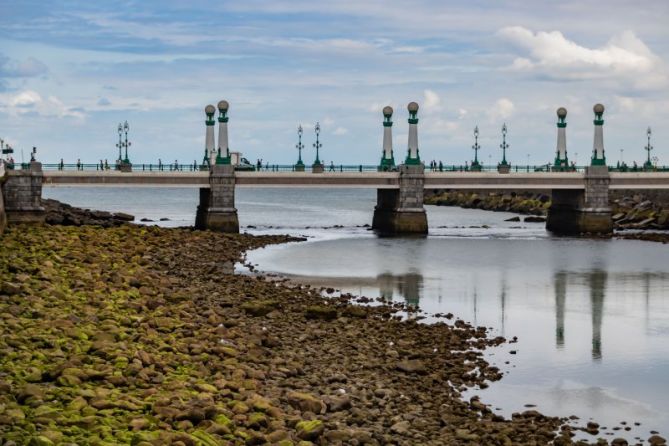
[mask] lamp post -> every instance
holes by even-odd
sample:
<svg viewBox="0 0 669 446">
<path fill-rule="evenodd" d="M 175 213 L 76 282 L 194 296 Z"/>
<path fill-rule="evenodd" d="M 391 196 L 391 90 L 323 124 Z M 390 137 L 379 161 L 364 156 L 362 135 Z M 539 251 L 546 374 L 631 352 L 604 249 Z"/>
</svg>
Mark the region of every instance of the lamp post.
<svg viewBox="0 0 669 446">
<path fill-rule="evenodd" d="M 502 161 L 498 165 L 498 173 L 510 173 L 510 166 L 505 157 L 506 149 L 510 146 L 506 142 L 506 137 L 508 129 L 504 122 L 502 129 L 503 142 L 500 144 L 500 148 L 502 148 L 503 152 L 503 157 Z"/>
<path fill-rule="evenodd" d="M 132 165 L 129 159 L 128 154 L 128 149 L 131 144 L 128 140 L 129 125 L 127 121 L 123 123 L 119 123 L 117 128 L 119 135 L 119 142 L 117 146 L 119 149 L 119 156 L 117 164 L 119 169 L 123 172 L 132 172 Z M 125 156 L 123 159 L 122 151 L 123 147 L 125 150 Z M 125 141 L 123 141 L 123 134 L 125 134 Z"/>
<path fill-rule="evenodd" d="M 474 131 L 475 143 L 472 147 L 475 153 L 475 157 L 471 164 L 471 170 L 477 172 L 481 171 L 481 166 L 478 160 L 478 152 L 480 149 L 480 145 L 478 144 L 479 130 L 477 125 L 476 124 Z"/>
<path fill-rule="evenodd" d="M 312 144 L 316 151 L 316 159 L 312 166 L 312 173 L 320 173 L 324 172 L 324 167 L 323 163 L 319 160 L 319 149 L 322 148 L 322 144 L 319 142 L 320 126 L 319 122 L 317 122 L 314 129 L 316 136 L 316 142 Z"/>
<path fill-rule="evenodd" d="M 651 144 L 651 138 L 652 132 L 650 127 L 648 127 L 647 132 L 647 147 L 646 145 L 645 149 L 647 152 L 647 160 L 644 164 L 644 169 L 647 170 L 653 170 L 653 165 L 651 161 L 650 153 L 653 148 Z"/>
<path fill-rule="evenodd" d="M 122 156 L 123 140 L 122 142 L 123 127 L 121 123 L 119 123 L 117 128 L 119 137 L 119 141 L 116 145 L 116 146 L 119 150 L 119 154 L 117 159 L 117 163 L 119 166 L 122 160 Z"/>
<path fill-rule="evenodd" d="M 125 121 L 123 128 L 125 135 L 125 144 L 124 142 L 125 150 L 125 157 L 123 161 L 125 163 L 129 164 L 130 162 L 129 158 L 128 157 L 128 149 L 131 144 L 128 140 L 129 125 L 127 121 Z"/>
<path fill-rule="evenodd" d="M 297 142 L 296 147 L 298 150 L 298 160 L 296 164 L 295 165 L 295 171 L 303 172 L 305 170 L 305 166 L 302 160 L 301 156 L 301 152 L 304 147 L 303 143 L 301 141 L 302 136 L 303 132 L 303 128 L 300 124 L 297 131 L 298 137 L 298 144 Z"/>
</svg>

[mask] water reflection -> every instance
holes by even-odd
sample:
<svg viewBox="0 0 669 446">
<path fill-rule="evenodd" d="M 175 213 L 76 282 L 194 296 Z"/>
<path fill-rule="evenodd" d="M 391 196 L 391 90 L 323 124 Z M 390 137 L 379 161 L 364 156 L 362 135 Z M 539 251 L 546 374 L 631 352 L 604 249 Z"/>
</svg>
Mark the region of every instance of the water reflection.
<svg viewBox="0 0 669 446">
<path fill-rule="evenodd" d="M 602 345 L 601 332 L 607 275 L 606 271 L 600 270 L 595 270 L 588 274 L 588 280 L 590 292 L 592 328 L 592 359 L 599 362 L 602 358 Z"/>
<path fill-rule="evenodd" d="M 386 300 L 393 300 L 394 293 L 397 292 L 399 296 L 407 305 L 415 308 L 419 307 L 421 293 L 423 288 L 423 276 L 416 272 L 409 272 L 409 273 L 398 275 L 394 275 L 390 273 L 385 273 L 378 275 L 376 279 L 379 290 L 379 296 Z"/>
<path fill-rule="evenodd" d="M 564 348 L 564 330 L 565 315 L 566 293 L 566 282 L 567 272 L 563 271 L 560 271 L 555 274 L 554 279 L 555 301 L 556 323 L 555 337 L 556 347 L 560 349 Z"/>
</svg>

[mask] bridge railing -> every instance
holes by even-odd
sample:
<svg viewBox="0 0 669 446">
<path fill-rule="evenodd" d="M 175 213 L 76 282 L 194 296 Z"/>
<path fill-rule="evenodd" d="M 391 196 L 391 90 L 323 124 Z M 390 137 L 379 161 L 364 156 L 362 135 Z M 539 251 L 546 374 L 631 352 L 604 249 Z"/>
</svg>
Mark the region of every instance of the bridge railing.
<svg viewBox="0 0 669 446">
<path fill-rule="evenodd" d="M 208 171 L 208 166 L 195 164 L 174 164 L 138 163 L 132 165 L 133 171 L 156 172 L 187 172 Z M 59 170 L 64 171 L 119 171 L 118 166 L 114 165 L 95 163 L 43 163 L 42 168 L 49 171 Z M 549 172 L 585 172 L 586 166 L 571 166 L 565 170 L 557 170 L 551 165 L 545 164 L 543 165 L 510 165 L 510 171 L 514 173 Z M 425 172 L 497 172 L 498 165 L 481 165 L 481 170 L 475 170 L 469 165 L 464 164 L 456 165 L 452 164 L 433 167 L 428 164 L 425 168 Z M 325 173 L 379 172 L 379 165 L 353 164 L 325 164 L 324 169 Z M 278 164 L 265 164 L 259 168 L 255 166 L 243 166 L 235 170 L 242 171 L 275 172 L 297 172 L 296 165 Z M 634 167 L 626 166 L 609 166 L 609 172 L 669 172 L 669 166 L 658 166 L 648 171 L 641 166 Z M 30 163 L 11 164 L 4 163 L 6 169 L 26 170 L 30 168 Z M 304 172 L 311 172 L 312 165 L 304 165 Z"/>
</svg>

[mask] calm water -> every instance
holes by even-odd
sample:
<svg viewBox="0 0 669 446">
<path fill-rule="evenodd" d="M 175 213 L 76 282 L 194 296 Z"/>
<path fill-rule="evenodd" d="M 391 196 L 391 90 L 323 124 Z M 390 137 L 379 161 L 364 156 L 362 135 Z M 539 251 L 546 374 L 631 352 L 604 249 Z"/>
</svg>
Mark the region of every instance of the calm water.
<svg viewBox="0 0 669 446">
<path fill-rule="evenodd" d="M 425 313 L 451 312 L 461 319 L 492 328 L 495 333 L 518 338 L 518 343 L 490 350 L 489 359 L 507 373 L 503 380 L 484 390 L 471 390 L 505 414 L 525 409 L 524 404 L 535 404 L 546 414 L 591 417 L 610 429 L 601 431 L 600 437 L 623 421 L 634 427 L 630 432 L 616 431 L 615 436 L 648 438 L 651 429 L 669 432 L 669 411 L 666 404 L 669 387 L 669 248 L 661 244 L 621 240 L 599 241 L 551 238 L 540 224 L 504 222 L 511 214 L 428 206 L 431 236 L 424 239 L 378 239 L 362 225 L 370 224 L 376 193 L 372 190 L 237 189 L 240 224 L 250 233 L 286 233 L 307 235 L 310 241 L 270 247 L 249 253 L 248 259 L 262 271 L 278 273 L 372 297 L 383 296 L 419 306 Z M 193 225 L 197 194 L 197 189 L 45 189 L 43 194 L 78 206 L 130 212 L 140 218 L 170 218 L 163 226 Z"/>
</svg>

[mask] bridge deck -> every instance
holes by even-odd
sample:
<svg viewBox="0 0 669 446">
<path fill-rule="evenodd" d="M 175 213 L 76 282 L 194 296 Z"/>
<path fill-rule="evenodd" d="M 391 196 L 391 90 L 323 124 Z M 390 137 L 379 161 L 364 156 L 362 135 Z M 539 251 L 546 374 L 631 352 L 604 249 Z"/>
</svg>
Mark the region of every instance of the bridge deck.
<svg viewBox="0 0 669 446">
<path fill-rule="evenodd" d="M 563 173 L 534 172 L 501 174 L 494 172 L 425 172 L 425 189 L 505 189 L 514 190 L 537 189 L 584 189 L 584 174 L 575 172 Z M 236 184 L 240 187 L 310 187 L 395 189 L 399 187 L 399 174 L 395 172 L 382 173 L 378 172 L 338 172 L 315 174 L 308 172 L 236 172 Z M 44 186 L 160 187 L 208 187 L 208 172 L 138 172 L 126 173 L 115 171 L 88 172 L 84 171 L 44 171 Z M 610 188 L 615 189 L 669 189 L 669 172 L 648 172 L 625 173 L 612 172 Z"/>
</svg>

